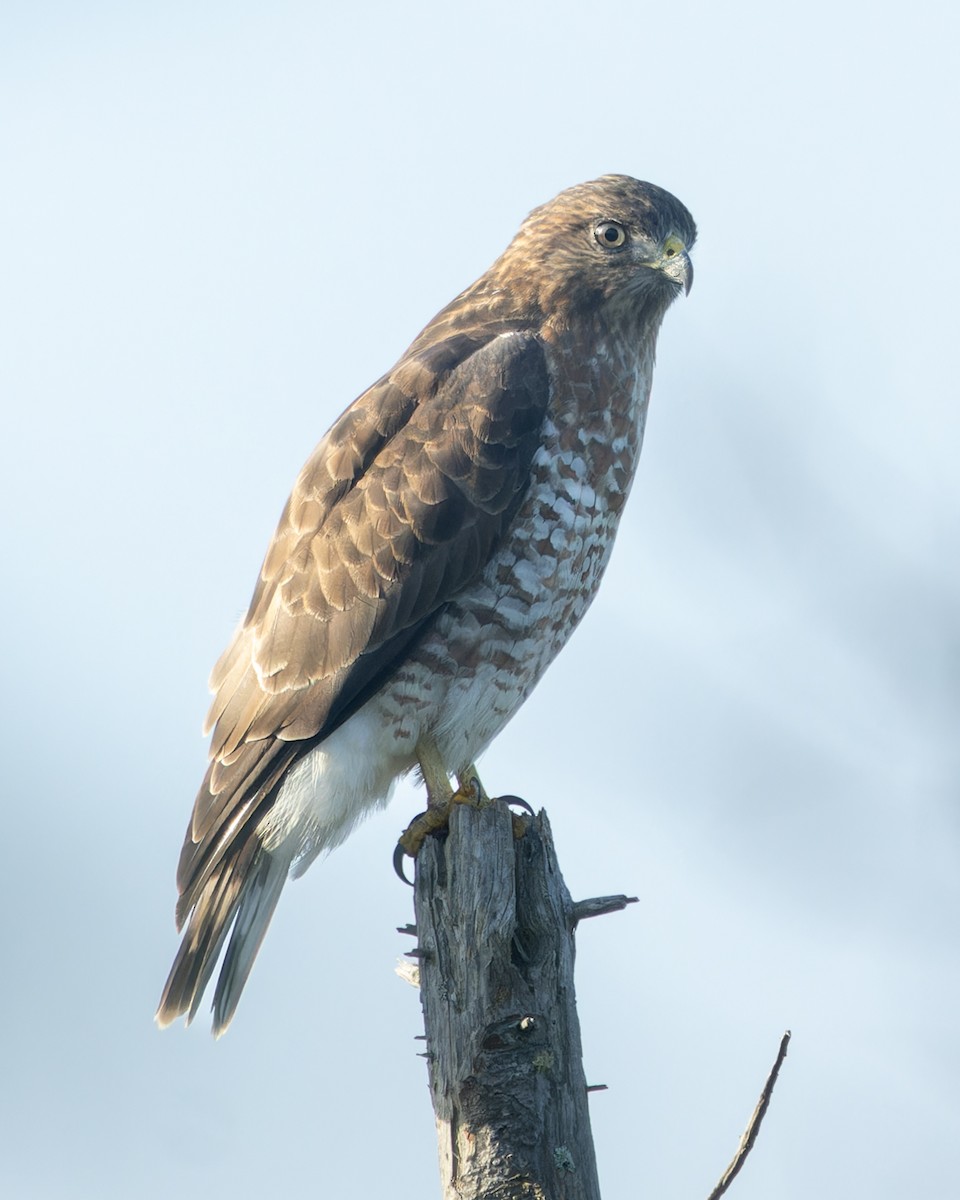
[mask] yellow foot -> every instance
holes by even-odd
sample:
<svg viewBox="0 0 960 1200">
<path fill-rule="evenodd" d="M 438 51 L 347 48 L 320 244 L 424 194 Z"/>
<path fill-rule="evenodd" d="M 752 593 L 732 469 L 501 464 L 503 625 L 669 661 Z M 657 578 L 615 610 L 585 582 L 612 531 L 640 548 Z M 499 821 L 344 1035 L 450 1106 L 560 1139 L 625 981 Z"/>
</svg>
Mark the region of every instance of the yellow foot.
<svg viewBox="0 0 960 1200">
<path fill-rule="evenodd" d="M 477 806 L 490 802 L 475 772 L 472 776 L 466 776 L 458 789 L 447 797 L 436 803 L 431 803 L 427 810 L 414 818 L 398 840 L 398 849 L 410 857 L 416 857 L 425 839 L 429 834 L 446 827 L 454 804 L 472 804 Z"/>
<path fill-rule="evenodd" d="M 410 883 L 403 869 L 403 860 L 406 855 L 415 859 L 427 836 L 447 827 L 454 804 L 470 804 L 480 807 L 493 802 L 485 791 L 473 764 L 463 774 L 458 776 L 458 789 L 446 798 L 431 804 L 426 811 L 417 815 L 400 836 L 393 857 L 393 865 L 398 876 L 406 883 Z M 513 835 L 518 839 L 523 837 L 526 827 L 526 818 L 513 814 Z M 525 801 L 513 796 L 501 797 L 504 802 L 521 807 L 532 816 L 534 812 Z"/>
</svg>

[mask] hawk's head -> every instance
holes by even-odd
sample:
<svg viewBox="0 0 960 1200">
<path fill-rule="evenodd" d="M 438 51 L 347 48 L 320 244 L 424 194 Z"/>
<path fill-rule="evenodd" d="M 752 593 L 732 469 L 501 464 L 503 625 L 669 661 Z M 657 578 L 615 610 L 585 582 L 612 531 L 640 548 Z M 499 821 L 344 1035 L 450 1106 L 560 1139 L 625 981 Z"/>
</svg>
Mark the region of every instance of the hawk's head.
<svg viewBox="0 0 960 1200">
<path fill-rule="evenodd" d="M 569 319 L 579 313 L 593 312 L 610 305 L 653 316 L 651 308 L 663 311 L 680 290 L 689 291 L 694 274 L 688 253 L 696 238 L 696 226 L 687 208 L 663 188 L 622 175 L 609 175 L 570 188 L 530 213 L 514 239 L 486 277 L 497 290 L 507 290 L 531 317 L 535 308 L 546 320 Z"/>
</svg>

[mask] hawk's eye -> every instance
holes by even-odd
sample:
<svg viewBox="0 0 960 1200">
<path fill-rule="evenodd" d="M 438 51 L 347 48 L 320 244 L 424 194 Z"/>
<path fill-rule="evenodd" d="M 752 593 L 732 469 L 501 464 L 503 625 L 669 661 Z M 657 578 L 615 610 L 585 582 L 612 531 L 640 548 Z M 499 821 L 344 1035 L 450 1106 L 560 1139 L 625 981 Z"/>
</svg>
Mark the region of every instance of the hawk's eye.
<svg viewBox="0 0 960 1200">
<path fill-rule="evenodd" d="M 595 238 L 600 245 L 606 248 L 618 248 L 624 245 L 627 239 L 626 231 L 623 226 L 616 222 L 606 221 L 597 225 L 594 231 Z"/>
</svg>

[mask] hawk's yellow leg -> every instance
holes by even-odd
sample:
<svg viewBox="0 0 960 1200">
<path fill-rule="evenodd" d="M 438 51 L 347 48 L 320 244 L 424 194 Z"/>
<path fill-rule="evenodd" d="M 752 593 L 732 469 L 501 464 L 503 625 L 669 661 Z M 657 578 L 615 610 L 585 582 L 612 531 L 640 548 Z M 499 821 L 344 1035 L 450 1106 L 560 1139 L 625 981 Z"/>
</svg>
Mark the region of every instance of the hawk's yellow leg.
<svg viewBox="0 0 960 1200">
<path fill-rule="evenodd" d="M 432 739 L 424 738 L 417 744 L 416 753 L 428 795 L 428 809 L 413 819 L 399 839 L 399 848 L 409 856 L 415 857 L 427 835 L 446 826 L 453 805 L 459 803 L 482 804 L 489 801 L 476 769 L 472 763 L 457 779 L 458 785 L 456 791 L 452 788 L 443 762 Z"/>
</svg>

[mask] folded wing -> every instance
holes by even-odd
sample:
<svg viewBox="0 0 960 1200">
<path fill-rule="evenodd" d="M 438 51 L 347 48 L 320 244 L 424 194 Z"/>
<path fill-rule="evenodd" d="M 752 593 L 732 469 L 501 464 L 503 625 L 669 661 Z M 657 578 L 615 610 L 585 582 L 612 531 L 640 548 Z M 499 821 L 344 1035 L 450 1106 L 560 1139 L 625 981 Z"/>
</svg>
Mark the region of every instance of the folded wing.
<svg viewBox="0 0 960 1200">
<path fill-rule="evenodd" d="M 300 756 L 324 738 L 381 686 L 442 606 L 477 577 L 507 529 L 525 493 L 550 389 L 542 346 L 532 334 L 506 333 L 485 339 L 461 333 L 409 356 L 343 413 L 303 468 L 268 550 L 247 616 L 212 673 L 211 762 L 198 796 L 180 860 L 178 921 L 181 925 L 216 875 L 222 919 L 228 884 L 225 861 L 239 862 L 247 839 L 275 799 L 284 775 Z"/>
</svg>

